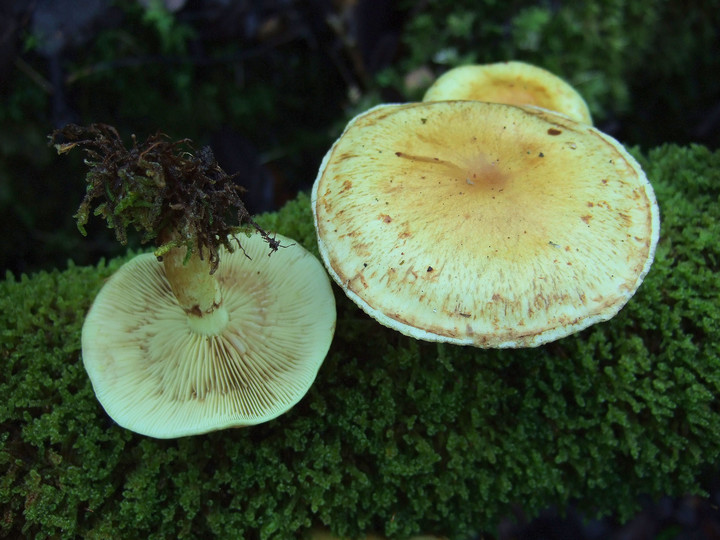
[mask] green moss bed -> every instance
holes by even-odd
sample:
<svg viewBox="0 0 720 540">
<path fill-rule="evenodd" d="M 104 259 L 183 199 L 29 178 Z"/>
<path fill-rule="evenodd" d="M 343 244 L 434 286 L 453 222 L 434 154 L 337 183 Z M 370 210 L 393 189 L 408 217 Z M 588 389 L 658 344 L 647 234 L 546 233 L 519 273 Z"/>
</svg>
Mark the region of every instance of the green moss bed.
<svg viewBox="0 0 720 540">
<path fill-rule="evenodd" d="M 317 525 L 349 537 L 370 531 L 399 539 L 422 532 L 464 538 L 493 530 L 516 504 L 532 517 L 549 505 L 573 504 L 588 516 L 611 514 L 624 521 L 639 509 L 639 495 L 704 493 L 708 476 L 717 474 L 720 446 L 720 154 L 699 146 L 664 146 L 638 156 L 656 190 L 662 213 L 662 231 L 654 266 L 636 295 L 614 319 L 538 349 L 485 350 L 416 341 L 382 327 L 355 307 L 336 287 L 338 327 L 332 348 L 311 391 L 291 412 L 263 425 L 174 440 L 154 440 L 117 427 L 96 401 L 81 362 L 80 335 L 83 318 L 100 286 L 125 259 L 18 277 L 9 274 L 0 285 L 0 426 L 0 536 L 12 538 L 295 538 Z M 301 195 L 277 213 L 261 216 L 262 225 L 292 237 L 317 253 L 308 196 Z"/>
</svg>

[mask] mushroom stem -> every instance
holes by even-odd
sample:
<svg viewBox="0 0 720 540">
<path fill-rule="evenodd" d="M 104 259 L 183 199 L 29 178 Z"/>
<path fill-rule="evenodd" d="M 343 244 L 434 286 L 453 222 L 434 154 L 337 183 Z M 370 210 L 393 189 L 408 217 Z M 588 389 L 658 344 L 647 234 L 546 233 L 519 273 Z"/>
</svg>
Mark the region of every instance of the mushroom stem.
<svg viewBox="0 0 720 540">
<path fill-rule="evenodd" d="M 188 314 L 200 317 L 210 314 L 222 304 L 222 296 L 219 285 L 215 276 L 210 274 L 210 262 L 206 259 L 201 259 L 197 253 L 193 253 L 186 262 L 186 247 L 172 249 L 162 257 L 166 275 L 172 290 L 180 305 Z"/>
</svg>

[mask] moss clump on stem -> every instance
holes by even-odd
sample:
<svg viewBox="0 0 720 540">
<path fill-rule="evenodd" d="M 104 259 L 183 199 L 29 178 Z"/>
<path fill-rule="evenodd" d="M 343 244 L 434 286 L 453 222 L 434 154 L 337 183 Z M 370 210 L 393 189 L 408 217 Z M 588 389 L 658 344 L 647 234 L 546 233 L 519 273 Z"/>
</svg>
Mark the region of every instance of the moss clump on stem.
<svg viewBox="0 0 720 540">
<path fill-rule="evenodd" d="M 80 146 L 86 153 L 86 163 L 90 169 L 86 177 L 87 191 L 76 215 L 79 229 L 83 235 L 91 212 L 104 218 L 122 244 L 127 243 L 127 229 L 131 226 L 143 234 L 142 242 L 155 241 L 155 255 L 165 259 L 165 269 L 172 288 L 180 304 L 187 312 L 199 315 L 213 311 L 221 302 L 219 287 L 211 276 L 217 269 L 219 262 L 218 250 L 221 245 L 230 252 L 243 247 L 234 235 L 250 228 L 257 230 L 275 251 L 280 246 L 250 216 L 240 196 L 242 188 L 234 182 L 234 176 L 226 174 L 217 163 L 209 146 L 196 153 L 189 139 L 171 142 L 162 134 L 151 135 L 143 144 L 132 136 L 132 146 L 127 149 L 115 127 L 103 124 L 93 124 L 87 127 L 70 124 L 50 135 L 50 140 L 61 154 Z"/>
<path fill-rule="evenodd" d="M 162 133 L 153 135 L 140 145 L 133 134 L 131 148 L 127 149 L 115 128 L 104 124 L 93 124 L 87 127 L 70 124 L 52 133 L 51 140 L 60 154 L 65 153 L 76 147 L 84 148 L 87 156 L 86 163 L 90 169 L 86 178 L 88 185 L 86 194 L 76 214 L 79 230 L 84 234 L 93 203 L 97 204 L 93 214 L 104 217 L 122 244 L 127 243 L 127 228 L 131 226 L 143 233 L 142 242 L 155 241 L 157 248 L 155 254 L 160 257 L 173 248 L 186 247 L 188 256 L 197 253 L 202 260 L 208 258 L 213 273 L 218 267 L 218 249 L 221 244 L 232 253 L 235 247 L 228 237 L 249 226 L 261 233 L 274 251 L 279 246 L 250 216 L 240 196 L 242 188 L 234 182 L 235 175 L 227 175 L 217 163 L 210 148 L 206 146 L 196 153 L 189 139 L 171 142 Z M 56 142 L 61 138 L 68 142 Z"/>
</svg>

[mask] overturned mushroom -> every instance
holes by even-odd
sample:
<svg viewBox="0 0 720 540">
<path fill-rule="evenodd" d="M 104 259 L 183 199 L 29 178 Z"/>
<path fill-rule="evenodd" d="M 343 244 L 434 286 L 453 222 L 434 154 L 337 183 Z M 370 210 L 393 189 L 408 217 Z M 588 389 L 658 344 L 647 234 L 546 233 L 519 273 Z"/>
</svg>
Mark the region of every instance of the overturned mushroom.
<svg viewBox="0 0 720 540">
<path fill-rule="evenodd" d="M 69 141 L 55 144 L 61 154 L 78 146 L 86 151 L 88 189 L 77 215 L 81 232 L 95 201 L 100 201 L 93 213 L 105 217 L 122 243 L 130 226 L 158 244 L 154 254 L 139 255 L 120 268 L 101 289 L 87 316 L 82 331 L 82 358 L 99 401 L 115 421 L 132 431 L 165 439 L 267 421 L 292 408 L 310 388 L 329 348 L 335 325 L 335 304 L 330 282 L 320 262 L 290 239 L 278 235 L 271 237 L 249 216 L 239 196 L 240 188 L 219 166 L 207 147 L 194 156 L 189 141 L 169 142 L 161 134 L 126 149 L 114 127 L 100 125 L 85 127 L 69 125 L 51 136 Z"/>
<path fill-rule="evenodd" d="M 635 292 L 651 266 L 659 232 L 659 213 L 653 190 L 637 162 L 617 141 L 593 128 L 543 109 L 472 101 L 442 101 L 396 105 L 381 105 L 353 119 L 325 157 L 313 187 L 312 202 L 320 252 L 331 275 L 353 301 L 381 323 L 415 338 L 484 347 L 523 347 L 544 344 L 613 317 Z"/>
<path fill-rule="evenodd" d="M 263 239 L 257 233 L 242 239 L 245 252 L 221 253 L 222 262 L 214 276 L 222 300 L 211 313 L 199 317 L 183 309 L 173 292 L 162 264 L 151 254 L 138 255 L 118 270 L 101 290 L 87 316 L 82 331 L 83 360 L 98 399 L 110 416 L 120 425 L 137 432 L 159 438 L 178 437 L 230 427 L 252 425 L 273 419 L 289 409 L 301 399 L 313 382 L 329 348 L 335 326 L 335 306 L 329 280 L 320 262 L 305 249 L 278 235 L 286 248 L 268 257 Z"/>
<path fill-rule="evenodd" d="M 427 90 L 422 101 L 459 100 L 473 100 L 520 105 L 533 105 L 561 113 L 576 121 L 592 125 L 592 119 L 586 103 L 580 94 L 569 84 L 552 73 L 540 67 L 517 61 L 510 61 L 487 64 L 458 66 L 444 73 Z"/>
</svg>

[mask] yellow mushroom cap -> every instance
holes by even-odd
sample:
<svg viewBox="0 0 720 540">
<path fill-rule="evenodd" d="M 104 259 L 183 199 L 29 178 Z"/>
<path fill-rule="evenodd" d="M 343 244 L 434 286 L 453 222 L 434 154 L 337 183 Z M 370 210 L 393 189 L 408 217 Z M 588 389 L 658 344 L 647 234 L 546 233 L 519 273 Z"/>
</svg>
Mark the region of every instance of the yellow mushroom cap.
<svg viewBox="0 0 720 540">
<path fill-rule="evenodd" d="M 451 69 L 439 77 L 426 91 L 423 101 L 460 100 L 473 100 L 520 105 L 533 105 L 564 114 L 573 120 L 592 125 L 592 119 L 586 103 L 580 94 L 568 83 L 545 69 L 519 61 L 510 61 L 480 65 L 466 65 Z"/>
<path fill-rule="evenodd" d="M 179 306 L 166 278 L 163 265 L 151 254 L 139 255 L 121 267 L 101 289 L 86 318 L 82 332 L 83 361 L 98 399 L 109 415 L 120 425 L 139 433 L 159 438 L 179 437 L 231 427 L 252 425 L 270 420 L 287 411 L 303 397 L 313 382 L 330 346 L 336 321 L 334 297 L 328 276 L 319 260 L 290 239 L 277 235 L 283 247 L 268 257 L 268 246 L 258 234 L 239 238 L 249 258 L 239 249 L 233 253 L 221 252 L 221 262 L 216 274 L 223 297 L 222 305 L 210 315 L 202 317 L 190 316 Z"/>
<path fill-rule="evenodd" d="M 651 266 L 659 232 L 659 213 L 654 193 L 638 163 L 618 142 L 594 128 L 542 109 L 472 101 L 444 101 L 380 106 L 354 118 L 324 158 L 311 195 L 320 252 L 330 274 L 352 300 L 381 323 L 418 339 L 488 347 L 538 346 L 613 317 L 634 293 Z"/>
</svg>

